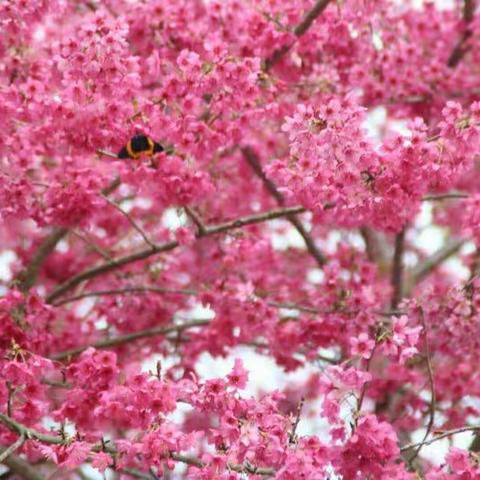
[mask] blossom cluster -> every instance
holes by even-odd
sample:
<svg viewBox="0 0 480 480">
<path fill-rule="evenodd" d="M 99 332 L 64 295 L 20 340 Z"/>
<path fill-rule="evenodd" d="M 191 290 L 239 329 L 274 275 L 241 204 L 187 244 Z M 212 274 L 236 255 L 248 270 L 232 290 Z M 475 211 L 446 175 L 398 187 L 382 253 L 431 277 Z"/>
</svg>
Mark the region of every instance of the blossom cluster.
<svg viewBox="0 0 480 480">
<path fill-rule="evenodd" d="M 159 478 L 205 480 L 265 479 L 346 480 L 462 480 L 479 478 L 479 376 L 480 170 L 479 16 L 474 0 L 439 6 L 434 1 L 310 0 L 153 0 L 149 1 L 3 0 L 0 5 L 0 440 L 0 477 L 77 479 L 88 465 L 100 474 L 118 474 L 122 479 Z M 286 381 L 273 389 L 257 381 L 266 358 Z M 120 158 L 138 136 L 161 146 L 161 152 L 146 150 Z M 226 374 L 201 370 L 210 357 L 229 367 Z M 425 455 L 426 446 L 450 441 L 448 454 Z M 465 450 L 455 441 L 459 432 L 472 436 Z M 436 253 L 429 246 L 442 243 Z"/>
</svg>

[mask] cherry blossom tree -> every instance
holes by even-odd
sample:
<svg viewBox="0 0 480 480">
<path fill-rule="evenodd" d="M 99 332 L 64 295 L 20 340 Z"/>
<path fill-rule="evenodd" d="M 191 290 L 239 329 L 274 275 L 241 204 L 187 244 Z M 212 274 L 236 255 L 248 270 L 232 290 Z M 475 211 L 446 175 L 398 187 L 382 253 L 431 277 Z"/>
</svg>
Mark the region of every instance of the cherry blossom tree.
<svg viewBox="0 0 480 480">
<path fill-rule="evenodd" d="M 0 475 L 10 479 L 83 479 L 94 470 L 111 478 L 222 480 L 246 479 L 311 480 L 471 480 L 480 478 L 480 369 L 480 249 L 480 29 L 475 0 L 436 3 L 386 0 L 1 0 L 0 13 L 0 213 L 2 276 L 0 313 Z M 239 352 L 250 352 L 272 360 L 286 373 L 309 370 L 305 380 L 276 389 L 246 390 L 254 372 Z M 206 378 L 198 368 L 206 354 L 232 364 L 229 375 Z M 446 443 L 447 454 L 425 455 L 427 449 Z M 326 428 L 304 432 L 318 418 Z"/>
</svg>

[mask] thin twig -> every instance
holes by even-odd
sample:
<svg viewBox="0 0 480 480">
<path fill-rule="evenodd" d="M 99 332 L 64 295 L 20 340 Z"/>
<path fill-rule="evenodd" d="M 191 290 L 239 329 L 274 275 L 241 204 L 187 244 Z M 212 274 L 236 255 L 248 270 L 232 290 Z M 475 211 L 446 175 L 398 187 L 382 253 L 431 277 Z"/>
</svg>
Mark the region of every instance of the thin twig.
<svg viewBox="0 0 480 480">
<path fill-rule="evenodd" d="M 0 454 L 0 464 L 4 463 L 4 461 L 24 444 L 26 438 L 24 433 L 21 433 L 17 440 L 2 452 Z"/>
<path fill-rule="evenodd" d="M 321 312 L 321 310 L 317 308 L 309 306 L 301 305 L 293 303 L 278 302 L 272 301 L 268 301 L 267 304 L 276 308 L 286 309 L 291 310 L 297 310 L 303 312 L 315 314 L 317 314 Z"/>
<path fill-rule="evenodd" d="M 173 250 L 179 246 L 178 240 L 172 240 L 148 249 L 139 251 L 113 260 L 88 269 L 72 277 L 52 291 L 46 298 L 46 303 L 51 303 L 57 298 L 84 281 L 119 268 L 125 265 L 145 259 L 162 252 Z M 206 227 L 206 232 L 202 235 L 197 234 L 197 238 L 201 238 L 226 232 L 246 226 L 264 222 L 274 219 L 284 217 L 290 214 L 302 213 L 306 211 L 304 207 L 299 206 L 291 207 L 273 210 L 243 217 L 217 225 Z"/>
<path fill-rule="evenodd" d="M 146 285 L 146 286 L 127 287 L 114 289 L 85 292 L 79 294 L 53 303 L 54 306 L 59 306 L 86 298 L 92 297 L 113 295 L 117 295 L 133 293 L 153 293 L 179 295 L 198 295 L 197 291 L 186 289 L 178 289 L 159 287 Z"/>
<path fill-rule="evenodd" d="M 121 207 L 111 200 L 104 195 L 102 195 L 103 199 L 123 215 L 124 215 L 136 231 L 140 234 L 143 239 L 150 247 L 155 248 L 155 244 L 150 240 L 144 231 L 136 222 L 130 214 L 122 209 Z"/>
<path fill-rule="evenodd" d="M 346 315 L 355 315 L 365 310 L 356 309 L 352 310 L 352 309 L 349 310 L 336 307 L 326 308 L 322 309 L 310 306 L 293 303 L 289 303 L 272 301 L 266 301 L 267 305 L 277 308 L 292 310 L 297 310 L 303 312 L 315 314 L 333 314 L 338 313 Z M 400 315 L 405 314 L 405 312 L 400 310 L 372 310 L 371 313 L 382 316 L 388 317 Z"/>
<path fill-rule="evenodd" d="M 309 29 L 313 23 L 327 7 L 331 0 L 317 0 L 310 11 L 306 13 L 302 20 L 293 30 L 294 35 L 298 38 L 302 36 Z M 265 61 L 264 69 L 267 71 L 273 66 L 290 50 L 293 45 L 293 43 L 275 50 L 271 56 Z"/>
<path fill-rule="evenodd" d="M 446 260 L 457 253 L 466 242 L 466 239 L 448 239 L 445 245 L 436 252 L 413 268 L 409 276 L 408 284 L 405 293 L 408 295 L 414 287 L 435 269 Z"/>
<path fill-rule="evenodd" d="M 142 115 L 143 115 L 143 112 L 141 110 L 130 116 L 128 120 L 131 121 L 137 118 Z M 161 98 L 154 101 L 149 105 L 150 107 L 155 106 L 161 104 L 164 100 L 164 98 Z"/>
<path fill-rule="evenodd" d="M 403 295 L 403 258 L 405 238 L 405 227 L 396 235 L 395 242 L 395 247 L 391 275 L 391 283 L 393 291 L 391 301 L 391 309 L 395 311 Z"/>
<path fill-rule="evenodd" d="M 51 355 L 48 357 L 53 360 L 63 360 L 71 357 L 76 356 L 91 347 L 98 349 L 113 347 L 134 341 L 140 339 L 163 335 L 173 332 L 180 332 L 192 328 L 208 325 L 210 320 L 201 319 L 199 320 L 195 320 L 181 324 L 157 327 L 155 327 L 114 337 L 96 342 L 91 344 L 78 347 Z"/>
<path fill-rule="evenodd" d="M 199 291 L 192 289 L 180 289 L 161 287 L 150 285 L 136 286 L 83 292 L 73 296 L 51 303 L 55 306 L 59 306 L 77 301 L 85 298 L 101 296 L 143 293 L 157 293 L 163 295 L 179 295 L 196 296 L 200 295 Z M 280 309 L 295 310 L 306 313 L 315 314 L 332 314 L 337 313 L 347 315 L 355 315 L 361 312 L 361 310 L 350 310 L 334 307 L 323 309 L 301 304 L 283 302 L 269 301 L 265 301 L 267 305 Z M 397 310 L 375 311 L 375 309 L 372 313 L 383 316 L 388 316 L 400 315 L 405 312 Z"/>
<path fill-rule="evenodd" d="M 119 160 L 118 159 L 118 155 L 108 151 L 101 149 L 97 149 L 96 152 L 98 155 L 105 156 Z"/>
<path fill-rule="evenodd" d="M 415 459 L 419 454 L 424 442 L 425 442 L 429 435 L 433 427 L 434 422 L 435 418 L 436 402 L 436 397 L 432 364 L 428 337 L 428 332 L 425 321 L 423 310 L 420 310 L 420 320 L 422 324 L 424 337 L 425 341 L 425 353 L 431 396 L 429 407 L 429 419 L 426 430 L 425 434 L 421 443 L 407 462 L 411 465 Z"/>
<path fill-rule="evenodd" d="M 468 426 L 446 431 L 439 434 L 428 440 L 416 443 L 412 443 L 407 445 L 400 448 L 400 451 L 403 452 L 419 446 L 427 446 L 431 444 L 444 438 L 447 438 L 453 435 L 469 431 L 476 432 L 480 432 L 480 426 Z"/>
<path fill-rule="evenodd" d="M 251 147 L 247 146 L 242 149 L 242 153 L 245 159 L 255 173 L 261 180 L 266 188 L 275 199 L 280 206 L 284 206 L 285 202 L 284 196 L 282 194 L 278 189 L 273 181 L 269 179 L 263 170 L 259 158 Z M 306 230 L 302 222 L 298 219 L 297 215 L 291 215 L 287 215 L 287 219 L 296 229 L 303 239 L 309 252 L 314 258 L 319 266 L 323 267 L 327 260 L 319 250 L 310 234 Z"/>
<path fill-rule="evenodd" d="M 100 255 L 103 258 L 107 260 L 111 260 L 112 256 L 106 251 L 97 245 L 86 236 L 75 230 L 71 230 L 71 233 L 75 236 L 81 240 L 86 244 L 94 251 Z"/>
<path fill-rule="evenodd" d="M 365 382 L 362 387 L 357 403 L 355 423 L 356 423 L 359 417 L 363 403 L 368 387 L 369 382 Z M 377 346 L 378 348 L 379 340 L 376 336 L 374 346 L 371 353 L 366 362 L 365 372 L 369 372 L 371 367 L 371 363 L 376 352 Z"/>
<path fill-rule="evenodd" d="M 194 209 L 188 206 L 185 206 L 184 209 L 189 218 L 190 218 L 197 227 L 199 236 L 200 235 L 204 235 L 206 231 L 206 227 L 203 222 L 201 218 Z"/>
<path fill-rule="evenodd" d="M 129 475 L 130 476 L 143 480 L 154 480 L 155 476 L 154 478 L 150 473 L 146 473 L 136 469 L 132 468 L 124 468 L 120 470 L 119 469 L 119 473 L 124 473 Z"/>
<path fill-rule="evenodd" d="M 469 194 L 461 192 L 448 192 L 446 193 L 425 195 L 422 199 L 422 201 L 437 201 L 451 199 L 460 199 L 469 198 Z"/>
<path fill-rule="evenodd" d="M 299 402 L 298 402 L 296 415 L 294 423 L 293 422 L 292 430 L 289 435 L 289 443 L 292 444 L 296 442 L 297 440 L 296 430 L 297 430 L 300 420 L 301 414 L 305 400 L 306 399 L 302 396 Z"/>
<path fill-rule="evenodd" d="M 15 392 L 15 388 L 13 387 L 12 386 L 10 381 L 6 381 L 7 395 L 7 415 L 11 417 L 13 413 L 13 403 Z"/>
<path fill-rule="evenodd" d="M 72 384 L 69 383 L 64 381 L 56 381 L 43 378 L 42 380 L 41 378 L 41 383 L 53 387 L 57 388 L 68 389 L 72 388 Z"/>
</svg>

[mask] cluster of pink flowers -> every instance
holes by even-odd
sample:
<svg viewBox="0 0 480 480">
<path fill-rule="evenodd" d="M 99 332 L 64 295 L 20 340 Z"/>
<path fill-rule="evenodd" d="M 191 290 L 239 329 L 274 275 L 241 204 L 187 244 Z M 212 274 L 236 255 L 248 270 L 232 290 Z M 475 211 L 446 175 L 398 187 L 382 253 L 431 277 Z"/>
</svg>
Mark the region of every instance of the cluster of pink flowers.
<svg viewBox="0 0 480 480">
<path fill-rule="evenodd" d="M 480 318 L 480 169 L 479 15 L 474 0 L 440 8 L 433 2 L 286 0 L 155 0 L 149 1 L 3 0 L 0 4 L 0 426 L 0 476 L 75 480 L 87 464 L 102 474 L 118 473 L 123 480 L 135 478 L 341 480 L 463 480 L 480 478 L 478 462 L 480 377 L 478 369 Z M 276 388 L 258 384 L 264 356 L 290 379 Z M 427 459 L 424 448 L 445 438 L 451 442 L 449 454 Z M 233 365 L 225 375 L 201 370 L 210 356 Z M 130 152 L 140 134 L 162 146 L 162 151 Z M 456 433 L 472 431 L 469 449 L 457 449 Z M 422 248 L 431 239 L 444 243 L 435 254 Z M 454 269 L 443 264 L 455 255 Z M 118 158 L 122 148 L 133 158 Z M 249 368 L 245 355 L 259 367 Z"/>
<path fill-rule="evenodd" d="M 386 231 L 398 231 L 418 213 L 423 195 L 430 191 L 450 188 L 464 173 L 472 167 L 480 139 L 478 127 L 478 103 L 473 103 L 470 112 L 464 112 L 460 104 L 448 101 L 442 112 L 442 118 L 438 125 L 439 134 L 429 138 L 427 127 L 422 119 L 416 117 L 409 125 L 410 134 L 406 137 L 399 134 L 393 134 L 377 147 L 369 138 L 364 127 L 365 109 L 357 105 L 354 94 L 339 98 L 335 96 L 319 107 L 300 105 L 292 117 L 288 117 L 282 128 L 289 135 L 290 157 L 274 162 L 269 171 L 284 187 L 285 192 L 291 200 L 299 201 L 314 211 L 320 221 L 347 227 L 370 225 Z M 402 210 L 396 207 L 402 203 Z"/>
</svg>

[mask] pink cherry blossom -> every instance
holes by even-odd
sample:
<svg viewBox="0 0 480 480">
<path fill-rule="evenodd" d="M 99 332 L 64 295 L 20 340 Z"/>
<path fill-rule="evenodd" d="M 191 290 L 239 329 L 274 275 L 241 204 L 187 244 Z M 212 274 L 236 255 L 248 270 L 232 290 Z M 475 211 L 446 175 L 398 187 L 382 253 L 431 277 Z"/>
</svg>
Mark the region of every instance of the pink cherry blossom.
<svg viewBox="0 0 480 480">
<path fill-rule="evenodd" d="M 480 378 L 478 363 L 480 320 L 480 77 L 480 17 L 478 2 L 395 2 L 384 0 L 253 0 L 95 1 L 53 0 L 3 0 L 0 4 L 0 450 L 1 475 L 11 478 L 75 480 L 89 466 L 104 475 L 132 478 L 343 480 L 471 480 L 480 478 L 478 462 Z M 449 443 L 448 453 L 434 447 L 442 440 Z M 467 444 L 456 441 L 462 431 Z"/>
<path fill-rule="evenodd" d="M 375 345 L 375 341 L 369 338 L 368 334 L 362 333 L 356 338 L 351 338 L 350 342 L 352 349 L 352 354 L 359 355 L 363 358 L 369 358 Z"/>
</svg>

